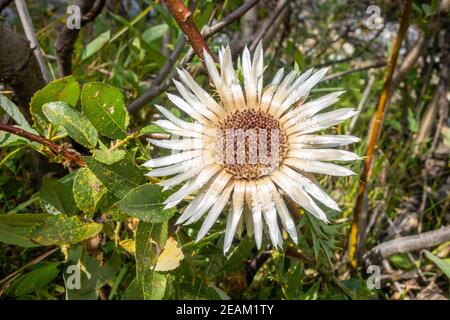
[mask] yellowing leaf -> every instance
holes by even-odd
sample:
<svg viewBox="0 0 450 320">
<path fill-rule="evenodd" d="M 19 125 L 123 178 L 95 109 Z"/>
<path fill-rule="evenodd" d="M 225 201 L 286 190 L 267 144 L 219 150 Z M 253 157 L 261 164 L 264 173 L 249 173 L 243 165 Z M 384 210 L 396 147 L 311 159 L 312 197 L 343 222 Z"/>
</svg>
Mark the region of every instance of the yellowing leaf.
<svg viewBox="0 0 450 320">
<path fill-rule="evenodd" d="M 178 245 L 177 241 L 171 237 L 167 240 L 162 252 L 159 256 L 156 264 L 155 271 L 168 271 L 176 269 L 180 264 L 180 262 L 184 257 L 183 253 L 181 249 Z"/>
<path fill-rule="evenodd" d="M 133 255 L 135 255 L 136 247 L 135 241 L 131 239 L 127 239 L 119 242 L 119 246 L 126 250 L 128 252 Z"/>
</svg>

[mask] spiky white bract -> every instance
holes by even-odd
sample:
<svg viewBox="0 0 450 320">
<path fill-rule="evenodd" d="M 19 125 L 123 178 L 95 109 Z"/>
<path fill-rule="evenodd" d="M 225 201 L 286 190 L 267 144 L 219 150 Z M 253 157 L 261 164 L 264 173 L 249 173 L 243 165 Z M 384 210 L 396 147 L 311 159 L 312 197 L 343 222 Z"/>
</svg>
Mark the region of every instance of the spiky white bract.
<svg viewBox="0 0 450 320">
<path fill-rule="evenodd" d="M 343 108 L 330 111 L 325 111 L 340 98 L 342 91 L 331 93 L 305 103 L 312 88 L 319 83 L 327 71 L 326 67 L 315 72 L 310 69 L 301 74 L 293 71 L 284 76 L 284 70 L 280 69 L 269 84 L 263 88 L 263 51 L 260 43 L 252 59 L 249 50 L 245 48 L 240 58 L 243 83 L 239 82 L 238 73 L 234 68 L 230 48 L 226 46 L 219 51 L 220 72 L 209 53 L 204 52 L 205 62 L 211 80 L 220 99 L 216 100 L 197 83 L 186 70 L 178 69 L 180 82 L 173 80 L 180 95 L 167 94 L 170 101 L 178 108 L 192 118 L 193 122 L 182 120 L 162 106 L 155 106 L 167 120 L 157 120 L 157 124 L 181 140 L 149 140 L 155 146 L 173 150 L 171 155 L 149 160 L 143 165 L 152 169 L 147 175 L 153 177 L 171 176 L 159 182 L 166 189 L 182 184 L 184 185 L 165 200 L 166 208 L 174 207 L 189 195 L 196 194 L 178 219 L 178 224 L 191 224 L 205 217 L 198 233 L 197 240 L 205 236 L 221 214 L 227 215 L 224 245 L 224 254 L 230 249 L 235 233 L 245 225 L 248 235 L 254 235 L 257 246 L 261 246 L 264 232 L 275 246 L 281 247 L 283 242 L 282 227 L 296 244 L 298 240 L 296 226 L 283 199 L 287 196 L 319 220 L 329 222 L 324 208 L 339 210 L 337 203 L 321 188 L 313 174 L 348 176 L 354 174 L 351 170 L 333 162 L 359 161 L 359 156 L 349 151 L 332 149 L 358 142 L 359 138 L 347 135 L 320 134 L 322 130 L 341 123 L 357 113 L 353 108 Z M 271 163 L 262 161 L 262 151 L 269 153 Z M 230 138 L 229 130 L 233 130 L 236 140 Z M 262 133 L 266 134 L 269 139 L 263 139 Z"/>
</svg>

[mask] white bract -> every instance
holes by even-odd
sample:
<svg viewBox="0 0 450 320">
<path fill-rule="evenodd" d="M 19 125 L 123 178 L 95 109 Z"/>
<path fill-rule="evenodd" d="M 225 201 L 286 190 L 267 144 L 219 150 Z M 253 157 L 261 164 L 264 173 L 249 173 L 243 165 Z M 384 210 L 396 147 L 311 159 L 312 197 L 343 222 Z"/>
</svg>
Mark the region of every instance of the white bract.
<svg viewBox="0 0 450 320">
<path fill-rule="evenodd" d="M 184 70 L 178 70 L 180 81 L 173 81 L 181 96 L 168 94 L 170 101 L 193 119 L 193 123 L 182 120 L 163 107 L 156 106 L 167 120 L 157 120 L 157 124 L 181 140 L 150 140 L 155 146 L 171 149 L 172 155 L 150 160 L 143 165 L 153 169 L 146 175 L 154 177 L 172 176 L 159 182 L 166 190 L 182 183 L 184 185 L 165 200 L 166 208 L 174 207 L 190 194 L 197 194 L 178 219 L 178 224 L 192 224 L 205 216 L 196 240 L 205 236 L 222 213 L 226 211 L 227 219 L 224 246 L 224 253 L 229 250 L 235 233 L 245 225 L 249 235 L 254 235 L 258 249 L 261 245 L 265 230 L 274 246 L 282 247 L 281 227 L 285 229 L 294 242 L 298 241 L 296 228 L 283 197 L 288 197 L 318 219 L 328 222 L 324 207 L 339 211 L 338 204 L 320 187 L 313 173 L 337 176 L 353 175 L 353 171 L 332 162 L 360 160 L 358 156 L 351 152 L 332 148 L 346 145 L 359 141 L 357 137 L 345 135 L 329 135 L 319 134 L 322 130 L 340 123 L 357 114 L 353 108 L 346 108 L 322 112 L 337 101 L 342 92 L 334 92 L 305 103 L 310 91 L 324 76 L 327 68 L 315 72 L 311 69 L 301 74 L 293 71 L 284 76 L 284 72 L 281 68 L 270 83 L 263 89 L 263 51 L 260 43 L 252 59 L 246 47 L 240 59 L 243 81 L 242 85 L 234 68 L 229 45 L 219 51 L 220 73 L 209 53 L 204 52 L 205 60 L 209 75 L 220 99 L 219 103 L 208 93 Z"/>
</svg>

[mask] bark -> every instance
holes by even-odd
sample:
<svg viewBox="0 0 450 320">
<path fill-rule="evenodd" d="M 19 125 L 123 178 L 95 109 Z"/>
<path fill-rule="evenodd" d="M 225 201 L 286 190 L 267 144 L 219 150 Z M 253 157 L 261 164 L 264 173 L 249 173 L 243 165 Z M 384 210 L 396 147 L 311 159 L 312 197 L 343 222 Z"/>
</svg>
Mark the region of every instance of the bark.
<svg viewBox="0 0 450 320">
<path fill-rule="evenodd" d="M 55 47 L 57 54 L 58 63 L 60 67 L 62 76 L 66 76 L 72 74 L 72 55 L 75 43 L 78 37 L 80 30 L 78 29 L 69 29 L 65 24 L 63 28 L 59 34 L 55 44 Z M 81 22 L 81 27 L 88 23 L 92 21 L 99 15 L 102 10 L 106 0 L 99 0 L 95 1 L 87 0 L 77 0 L 74 4 L 79 6 L 82 15 Z"/>
<path fill-rule="evenodd" d="M 24 36 L 4 27 L 0 26 L 0 81 L 10 86 L 16 94 L 19 107 L 29 120 L 30 117 L 28 109 L 28 105 L 31 98 L 35 92 L 45 86 L 45 82 L 38 63 L 35 56 L 30 48 L 29 42 Z"/>
</svg>

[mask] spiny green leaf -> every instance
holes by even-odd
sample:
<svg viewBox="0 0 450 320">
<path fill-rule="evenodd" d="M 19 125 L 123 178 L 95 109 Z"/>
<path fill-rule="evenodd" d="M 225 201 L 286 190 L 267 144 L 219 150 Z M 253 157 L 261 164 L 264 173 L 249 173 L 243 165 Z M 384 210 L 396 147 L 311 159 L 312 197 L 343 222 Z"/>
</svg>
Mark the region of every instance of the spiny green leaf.
<svg viewBox="0 0 450 320">
<path fill-rule="evenodd" d="M 67 132 L 75 141 L 88 148 L 94 148 L 97 144 L 98 135 L 97 131 L 88 119 L 70 106 L 64 102 L 51 102 L 46 104 L 42 108 L 43 112 L 47 118 L 51 123 L 63 126 L 67 131 Z"/>
</svg>

